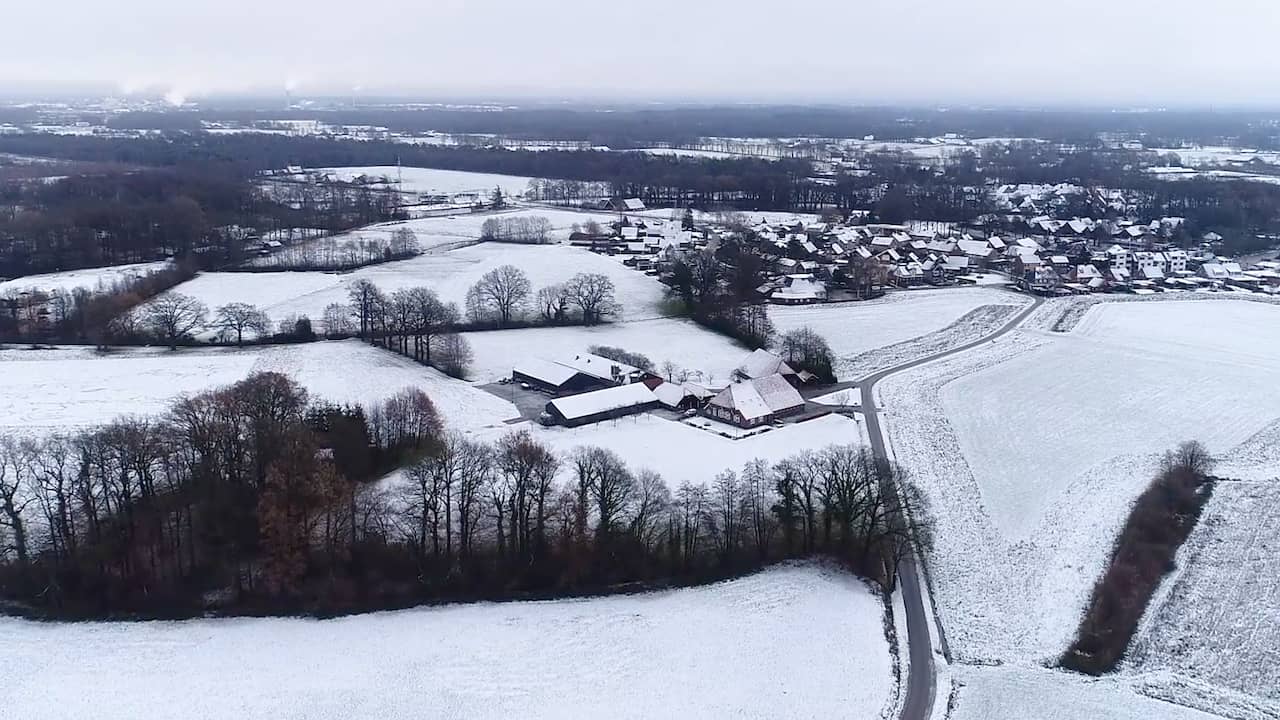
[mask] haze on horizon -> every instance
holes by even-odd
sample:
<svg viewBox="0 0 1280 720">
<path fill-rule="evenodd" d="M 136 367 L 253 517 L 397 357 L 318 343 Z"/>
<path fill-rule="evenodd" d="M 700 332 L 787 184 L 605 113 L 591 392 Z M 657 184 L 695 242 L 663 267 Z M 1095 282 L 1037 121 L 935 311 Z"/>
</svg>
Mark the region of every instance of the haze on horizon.
<svg viewBox="0 0 1280 720">
<path fill-rule="evenodd" d="M 642 5 L 564 0 L 552 3 L 387 0 L 366 6 L 331 0 L 120 0 L 65 0 L 59 3 L 26 3 L 5 9 L 5 42 L 0 45 L 0 95 L 90 91 L 109 93 L 148 91 L 192 99 L 208 94 L 417 95 L 726 101 L 961 103 L 1074 105 L 1275 107 L 1280 104 L 1280 55 L 1273 43 L 1280 26 L 1280 4 L 1243 0 L 1081 0 L 1049 6 L 1017 0 L 976 0 L 963 4 L 938 0 L 796 0 L 781 6 L 756 0 L 653 0 Z"/>
</svg>

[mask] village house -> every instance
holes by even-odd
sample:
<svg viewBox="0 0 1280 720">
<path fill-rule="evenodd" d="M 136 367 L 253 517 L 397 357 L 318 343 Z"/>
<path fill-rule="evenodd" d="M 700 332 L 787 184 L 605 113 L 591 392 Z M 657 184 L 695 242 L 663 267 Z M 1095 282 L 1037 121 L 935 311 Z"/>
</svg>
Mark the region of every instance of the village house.
<svg viewBox="0 0 1280 720">
<path fill-rule="evenodd" d="M 704 408 L 702 413 L 708 417 L 744 428 L 756 427 L 785 417 L 803 412 L 806 403 L 797 390 L 780 373 L 751 379 L 731 384 L 710 400 Z"/>
</svg>

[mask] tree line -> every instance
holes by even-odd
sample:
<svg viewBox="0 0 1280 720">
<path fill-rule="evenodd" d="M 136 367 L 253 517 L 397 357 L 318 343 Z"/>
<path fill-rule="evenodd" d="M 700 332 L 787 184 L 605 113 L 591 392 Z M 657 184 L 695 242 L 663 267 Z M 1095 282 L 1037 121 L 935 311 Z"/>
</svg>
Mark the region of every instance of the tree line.
<svg viewBox="0 0 1280 720">
<path fill-rule="evenodd" d="M 260 373 L 225 388 L 178 400 L 162 418 L 123 418 L 100 428 L 37 439 L 0 438 L 0 597 L 31 612 L 63 616 L 126 613 L 185 616 L 216 608 L 232 612 L 341 612 L 455 598 L 594 592 L 632 583 L 695 582 L 742 572 L 785 558 L 826 553 L 890 589 L 896 564 L 910 542 L 910 492 L 900 469 L 858 446 L 834 446 L 770 462 L 757 459 L 709 478 L 672 487 L 652 470 L 629 466 L 614 451 L 594 446 L 560 454 L 527 431 L 513 431 L 488 442 L 446 430 L 431 400 L 417 390 L 404 390 L 371 410 L 311 402 L 303 388 L 278 373 Z M 376 481 L 395 465 L 405 469 Z"/>
</svg>

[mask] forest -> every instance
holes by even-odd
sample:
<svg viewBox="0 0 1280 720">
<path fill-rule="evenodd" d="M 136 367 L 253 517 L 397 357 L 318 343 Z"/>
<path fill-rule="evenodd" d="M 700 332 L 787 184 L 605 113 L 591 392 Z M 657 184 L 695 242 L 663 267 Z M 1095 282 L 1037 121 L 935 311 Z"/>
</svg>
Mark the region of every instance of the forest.
<svg viewBox="0 0 1280 720">
<path fill-rule="evenodd" d="M 774 463 L 745 459 L 742 468 L 672 488 L 656 472 L 629 466 L 611 450 L 590 446 L 559 454 L 522 429 L 486 441 L 449 431 L 427 395 L 408 388 L 375 407 L 337 407 L 315 400 L 284 375 L 259 372 L 233 385 L 177 400 L 162 418 L 124 418 L 90 430 L 37 438 L 0 437 L 0 598 L 12 612 L 59 617 L 179 617 L 211 612 L 242 614 L 286 612 L 340 613 L 458 599 L 557 596 L 709 581 L 792 557 L 831 556 L 888 589 L 894 582 L 896 561 L 909 549 L 911 492 L 903 499 L 892 489 L 906 481 L 900 469 L 853 445 L 802 452 Z"/>
</svg>

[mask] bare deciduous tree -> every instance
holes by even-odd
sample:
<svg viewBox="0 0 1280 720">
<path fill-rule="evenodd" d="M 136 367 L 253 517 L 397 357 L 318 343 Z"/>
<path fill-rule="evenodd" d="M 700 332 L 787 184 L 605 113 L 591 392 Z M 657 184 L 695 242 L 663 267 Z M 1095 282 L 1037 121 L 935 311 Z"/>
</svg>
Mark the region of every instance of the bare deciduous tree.
<svg viewBox="0 0 1280 720">
<path fill-rule="evenodd" d="M 217 309 L 214 325 L 227 335 L 234 334 L 237 346 L 242 346 L 245 330 L 251 331 L 260 337 L 270 332 L 270 320 L 268 316 L 254 305 L 236 302 L 221 306 Z"/>
<path fill-rule="evenodd" d="M 565 292 L 569 302 L 577 308 L 581 314 L 583 323 L 587 325 L 597 324 L 607 317 L 617 313 L 621 310 L 615 299 L 615 287 L 611 279 L 605 275 L 597 273 L 579 273 L 571 278 L 565 285 Z"/>
<path fill-rule="evenodd" d="M 208 312 L 207 307 L 200 301 L 190 296 L 179 293 L 167 293 L 154 299 L 143 308 L 143 322 L 148 331 L 174 349 L 180 341 L 204 326 Z"/>
<path fill-rule="evenodd" d="M 484 274 L 468 291 L 466 300 L 468 316 L 477 322 L 496 321 L 501 327 L 522 318 L 531 294 L 531 286 L 527 277 L 523 271 L 512 265 L 503 265 Z"/>
</svg>

